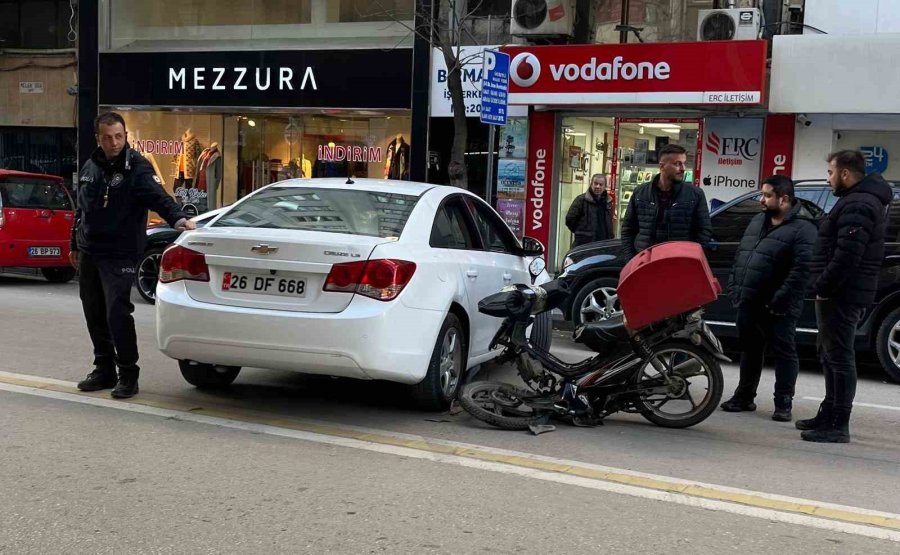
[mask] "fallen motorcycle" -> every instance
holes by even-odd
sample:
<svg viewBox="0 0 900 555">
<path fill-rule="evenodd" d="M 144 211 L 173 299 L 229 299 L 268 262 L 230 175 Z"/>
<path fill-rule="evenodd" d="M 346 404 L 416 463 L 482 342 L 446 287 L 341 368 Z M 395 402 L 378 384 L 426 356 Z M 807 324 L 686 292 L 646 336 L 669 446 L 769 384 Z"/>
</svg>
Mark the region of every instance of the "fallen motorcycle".
<svg viewBox="0 0 900 555">
<path fill-rule="evenodd" d="M 511 285 L 479 302 L 479 312 L 504 319 L 492 342 L 492 348 L 503 348 L 497 362 L 514 362 L 525 387 L 490 381 L 468 383 L 460 393 L 460 405 L 473 417 L 503 429 L 519 430 L 546 423 L 552 418 L 568 419 L 575 425 L 595 425 L 615 412 L 637 413 L 656 425 L 673 428 L 686 428 L 704 421 L 719 405 L 724 382 L 719 361 L 728 361 L 717 338 L 703 321 L 701 305 L 711 301 L 720 290 L 698 245 L 672 242 L 646 250 L 622 270 L 619 293 L 624 315 L 581 326 L 575 332 L 575 339 L 599 354 L 571 365 L 532 345 L 525 334 L 535 315 L 557 308 L 569 294 L 569 283 L 575 278 L 577 267 L 543 286 Z M 675 299 L 655 299 L 659 291 L 667 291 Z M 636 330 L 625 325 L 632 313 Z M 654 288 L 654 281 L 661 281 L 662 290 Z"/>
</svg>

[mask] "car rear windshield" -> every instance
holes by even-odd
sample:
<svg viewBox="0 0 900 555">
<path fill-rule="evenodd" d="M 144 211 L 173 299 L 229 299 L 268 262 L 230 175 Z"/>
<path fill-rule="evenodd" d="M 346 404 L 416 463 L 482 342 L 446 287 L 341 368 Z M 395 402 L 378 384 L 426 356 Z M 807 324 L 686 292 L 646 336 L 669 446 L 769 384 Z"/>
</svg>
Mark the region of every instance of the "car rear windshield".
<svg viewBox="0 0 900 555">
<path fill-rule="evenodd" d="M 0 181 L 0 199 L 3 207 L 8 208 L 64 210 L 72 210 L 71 202 L 63 187 L 52 181 L 38 179 L 18 178 L 5 178 Z"/>
<path fill-rule="evenodd" d="M 411 195 L 342 189 L 279 187 L 265 190 L 242 202 L 225 214 L 210 227 L 248 227 L 305 230 L 382 237 L 399 237 L 419 197 Z"/>
</svg>

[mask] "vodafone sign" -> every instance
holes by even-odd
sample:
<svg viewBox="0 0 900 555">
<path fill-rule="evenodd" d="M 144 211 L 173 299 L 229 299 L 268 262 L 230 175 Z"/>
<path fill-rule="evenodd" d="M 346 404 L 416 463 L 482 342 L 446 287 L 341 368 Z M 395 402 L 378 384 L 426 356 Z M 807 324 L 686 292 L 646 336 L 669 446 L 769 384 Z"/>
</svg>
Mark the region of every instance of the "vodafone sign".
<svg viewBox="0 0 900 555">
<path fill-rule="evenodd" d="M 501 49 L 511 55 L 509 94 L 509 104 L 575 105 L 580 104 L 721 104 L 762 105 L 766 66 L 766 41 L 755 41 L 717 41 L 713 42 L 509 47 Z"/>
</svg>

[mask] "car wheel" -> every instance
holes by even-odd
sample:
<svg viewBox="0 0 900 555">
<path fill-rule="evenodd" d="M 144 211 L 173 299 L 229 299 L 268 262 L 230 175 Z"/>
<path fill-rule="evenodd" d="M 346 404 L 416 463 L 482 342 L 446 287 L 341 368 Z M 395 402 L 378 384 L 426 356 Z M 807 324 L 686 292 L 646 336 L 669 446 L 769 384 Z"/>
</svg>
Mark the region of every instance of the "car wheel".
<svg viewBox="0 0 900 555">
<path fill-rule="evenodd" d="M 533 346 L 541 350 L 549 352 L 552 341 L 552 337 L 553 321 L 551 312 L 547 311 L 539 314 L 535 316 L 535 320 L 530 329 L 530 339 Z"/>
<path fill-rule="evenodd" d="M 604 320 L 621 314 L 622 310 L 618 300 L 617 291 L 618 282 L 615 278 L 607 277 L 593 280 L 584 285 L 577 293 L 572 306 L 572 323 L 577 327 L 583 324 Z"/>
<path fill-rule="evenodd" d="M 879 361 L 885 371 L 893 381 L 900 382 L 900 307 L 893 310 L 882 320 L 877 332 L 876 341 L 876 350 Z"/>
<path fill-rule="evenodd" d="M 446 410 L 458 393 L 465 369 L 467 357 L 466 333 L 458 318 L 453 314 L 448 314 L 439 333 L 425 377 L 421 382 L 412 386 L 410 391 L 413 402 L 420 408 L 427 410 Z"/>
<path fill-rule="evenodd" d="M 156 288 L 158 281 L 161 259 L 164 248 L 154 248 L 147 251 L 138 263 L 135 278 L 137 291 L 142 298 L 149 304 L 155 304 L 156 292 Z"/>
<path fill-rule="evenodd" d="M 201 389 L 212 389 L 221 388 L 229 385 L 235 380 L 242 367 L 206 364 L 187 360 L 179 360 L 179 368 L 185 380 L 189 383 Z"/>
<path fill-rule="evenodd" d="M 46 280 L 51 283 L 66 283 L 73 279 L 76 273 L 75 269 L 71 267 L 50 267 L 46 268 L 41 268 L 41 271 Z"/>
</svg>

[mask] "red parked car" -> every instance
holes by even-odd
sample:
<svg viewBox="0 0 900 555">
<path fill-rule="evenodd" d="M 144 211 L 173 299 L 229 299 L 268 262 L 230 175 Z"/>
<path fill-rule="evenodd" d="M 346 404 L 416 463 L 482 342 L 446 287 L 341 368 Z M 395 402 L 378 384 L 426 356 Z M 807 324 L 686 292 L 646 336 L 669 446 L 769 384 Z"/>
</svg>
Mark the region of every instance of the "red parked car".
<svg viewBox="0 0 900 555">
<path fill-rule="evenodd" d="M 39 268 L 47 280 L 54 283 L 62 283 L 71 280 L 75 274 L 75 270 L 68 262 L 70 234 L 74 219 L 74 203 L 61 177 L 0 169 L 0 269 L 7 267 L 24 267 Z"/>
</svg>

